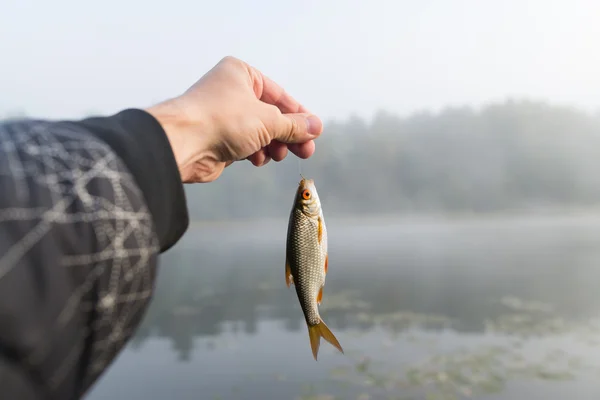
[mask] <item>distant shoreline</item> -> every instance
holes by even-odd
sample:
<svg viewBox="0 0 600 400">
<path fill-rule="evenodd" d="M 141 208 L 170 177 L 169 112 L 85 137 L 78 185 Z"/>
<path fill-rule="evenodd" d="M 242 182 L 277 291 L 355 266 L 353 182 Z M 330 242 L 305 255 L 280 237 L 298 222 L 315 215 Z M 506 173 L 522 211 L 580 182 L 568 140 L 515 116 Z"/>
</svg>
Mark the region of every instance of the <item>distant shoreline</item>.
<svg viewBox="0 0 600 400">
<path fill-rule="evenodd" d="M 326 216 L 326 220 L 334 221 L 355 222 L 353 221 L 381 222 L 385 221 L 422 223 L 433 222 L 469 222 L 501 220 L 551 219 L 578 218 L 600 218 L 600 206 L 596 207 L 561 209 L 536 209 L 513 211 L 479 212 L 417 213 L 412 214 L 406 213 L 389 214 L 391 213 L 380 214 L 376 213 Z M 228 219 L 190 219 L 190 228 L 197 228 L 211 226 L 223 226 L 232 225 L 236 226 L 262 223 L 287 224 L 287 216 L 282 217 L 255 217 Z"/>
</svg>

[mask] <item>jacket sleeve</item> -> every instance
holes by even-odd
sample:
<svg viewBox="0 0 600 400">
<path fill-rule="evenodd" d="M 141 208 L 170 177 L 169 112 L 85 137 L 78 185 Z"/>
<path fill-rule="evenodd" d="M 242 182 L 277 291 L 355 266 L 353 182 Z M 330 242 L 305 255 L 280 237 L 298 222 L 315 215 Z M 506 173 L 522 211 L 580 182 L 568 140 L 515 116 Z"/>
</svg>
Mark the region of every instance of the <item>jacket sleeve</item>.
<svg viewBox="0 0 600 400">
<path fill-rule="evenodd" d="M 144 111 L 131 109 L 112 116 L 75 121 L 49 121 L 27 120 L 0 123 L 0 399 L 77 399 L 82 397 L 112 361 L 135 331 L 152 296 L 158 254 L 174 245 L 188 227 L 188 216 L 183 187 L 166 135 L 156 120 Z"/>
</svg>

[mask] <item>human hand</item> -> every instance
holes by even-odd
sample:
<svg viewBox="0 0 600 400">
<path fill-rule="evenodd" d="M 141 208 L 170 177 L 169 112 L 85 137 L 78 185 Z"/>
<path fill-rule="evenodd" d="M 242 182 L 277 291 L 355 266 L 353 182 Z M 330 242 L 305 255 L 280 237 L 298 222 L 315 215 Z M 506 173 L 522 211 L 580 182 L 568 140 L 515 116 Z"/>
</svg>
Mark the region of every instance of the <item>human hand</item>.
<svg viewBox="0 0 600 400">
<path fill-rule="evenodd" d="M 270 159 L 280 161 L 285 158 L 289 150 L 300 158 L 308 158 L 314 153 L 315 147 L 313 140 L 321 134 L 323 127 L 321 120 L 296 101 L 279 86 L 256 69 L 233 57 L 225 57 L 182 95 L 158 104 L 145 110 L 158 120 L 164 128 L 170 143 L 184 183 L 210 182 L 219 177 L 223 169 L 235 161 L 247 159 L 257 166 L 265 165 Z"/>
</svg>

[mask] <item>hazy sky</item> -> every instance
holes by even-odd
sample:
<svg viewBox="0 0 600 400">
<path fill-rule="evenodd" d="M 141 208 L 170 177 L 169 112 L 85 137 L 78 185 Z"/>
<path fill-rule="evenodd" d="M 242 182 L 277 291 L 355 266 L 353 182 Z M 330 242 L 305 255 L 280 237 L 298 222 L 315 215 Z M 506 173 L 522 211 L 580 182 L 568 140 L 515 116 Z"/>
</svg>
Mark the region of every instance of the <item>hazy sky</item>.
<svg viewBox="0 0 600 400">
<path fill-rule="evenodd" d="M 325 118 L 348 116 L 351 112 L 367 116 L 381 108 L 404 114 L 425 108 L 480 103 L 522 96 L 576 105 L 593 111 L 600 107 L 600 0 L 458 0 L 276 1 L 108 0 L 92 3 L 79 0 L 4 0 L 0 2 L 0 115 L 19 109 L 40 117 L 72 118 L 91 112 L 111 113 L 127 107 L 142 107 L 184 90 L 226 54 L 243 58 L 276 80 L 305 105 Z"/>
</svg>

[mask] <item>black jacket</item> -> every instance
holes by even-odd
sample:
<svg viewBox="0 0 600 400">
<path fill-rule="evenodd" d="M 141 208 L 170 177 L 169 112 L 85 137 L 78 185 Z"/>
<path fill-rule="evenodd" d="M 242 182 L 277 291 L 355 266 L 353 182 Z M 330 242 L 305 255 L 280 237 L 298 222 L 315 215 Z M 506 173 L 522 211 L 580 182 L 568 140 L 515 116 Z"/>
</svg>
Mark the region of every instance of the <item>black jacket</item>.
<svg viewBox="0 0 600 400">
<path fill-rule="evenodd" d="M 110 117 L 71 121 L 14 120 L 0 123 L 0 400 L 80 399 L 109 365 L 135 331 L 151 299 L 153 291 L 158 254 L 174 245 L 187 229 L 189 221 L 183 186 L 167 137 L 158 122 L 143 110 L 129 109 Z"/>
</svg>

